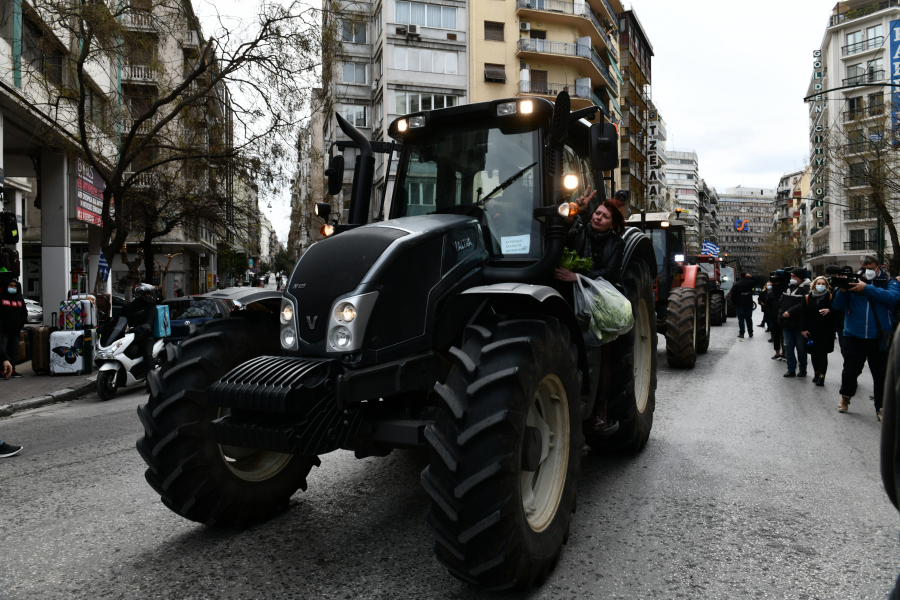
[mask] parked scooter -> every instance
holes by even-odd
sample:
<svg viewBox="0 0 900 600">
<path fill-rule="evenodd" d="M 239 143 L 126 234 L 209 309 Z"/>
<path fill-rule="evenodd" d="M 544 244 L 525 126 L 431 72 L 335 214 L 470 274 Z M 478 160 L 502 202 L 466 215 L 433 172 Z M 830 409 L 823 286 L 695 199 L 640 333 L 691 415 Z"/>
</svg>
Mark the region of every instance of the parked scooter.
<svg viewBox="0 0 900 600">
<path fill-rule="evenodd" d="M 97 392 L 101 399 L 110 400 L 115 396 L 119 388 L 128 388 L 144 383 L 147 371 L 140 347 L 135 342 L 137 335 L 134 330 L 129 330 L 127 319 L 121 316 L 114 324 L 110 321 L 101 334 L 95 354 L 95 361 L 99 368 L 97 380 Z M 161 366 L 166 358 L 163 339 L 157 339 L 153 345 L 154 368 Z"/>
</svg>

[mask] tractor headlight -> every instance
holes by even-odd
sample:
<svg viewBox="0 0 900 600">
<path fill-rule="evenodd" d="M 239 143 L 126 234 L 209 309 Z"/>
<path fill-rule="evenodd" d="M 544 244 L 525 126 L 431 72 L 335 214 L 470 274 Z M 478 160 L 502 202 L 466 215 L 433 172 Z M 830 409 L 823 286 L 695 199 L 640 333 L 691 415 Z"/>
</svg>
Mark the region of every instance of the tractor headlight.
<svg viewBox="0 0 900 600">
<path fill-rule="evenodd" d="M 281 322 L 284 324 L 289 324 L 293 322 L 293 308 L 291 304 L 287 302 L 283 302 L 280 314 Z"/>
<path fill-rule="evenodd" d="M 522 114 L 531 114 L 533 111 L 533 102 L 530 100 L 525 100 L 520 103 L 519 109 Z"/>
<path fill-rule="evenodd" d="M 564 202 L 558 206 L 557 210 L 559 215 L 565 218 L 566 217 L 573 216 L 578 213 L 578 205 L 573 202 Z"/>
<path fill-rule="evenodd" d="M 345 323 L 350 323 L 356 318 L 357 314 L 356 308 L 353 304 L 348 302 L 338 306 L 335 316 L 339 321 L 343 321 Z"/>
<path fill-rule="evenodd" d="M 512 115 L 517 113 L 517 102 L 505 102 L 497 105 L 497 116 L 505 116 Z"/>
<path fill-rule="evenodd" d="M 569 174 L 564 177 L 563 184 L 565 189 L 570 190 L 575 190 L 578 185 L 578 179 L 576 175 L 572 174 Z"/>
<path fill-rule="evenodd" d="M 295 346 L 296 338 L 295 332 L 292 327 L 288 326 L 283 328 L 281 332 L 281 342 L 282 346 L 286 349 L 291 349 Z"/>
<path fill-rule="evenodd" d="M 352 341 L 352 335 L 349 329 L 343 326 L 339 326 L 331 330 L 330 339 L 332 345 L 339 350 L 348 349 Z"/>
<path fill-rule="evenodd" d="M 682 254 L 678 254 L 674 256 L 676 262 L 684 262 L 685 258 L 686 257 Z"/>
<path fill-rule="evenodd" d="M 424 116 L 416 116 L 409 119 L 409 128 L 422 128 L 425 124 L 425 120 Z"/>
<path fill-rule="evenodd" d="M 408 127 L 407 121 L 404 119 L 402 119 L 397 122 L 397 127 L 398 131 L 402 133 L 406 131 Z"/>
</svg>

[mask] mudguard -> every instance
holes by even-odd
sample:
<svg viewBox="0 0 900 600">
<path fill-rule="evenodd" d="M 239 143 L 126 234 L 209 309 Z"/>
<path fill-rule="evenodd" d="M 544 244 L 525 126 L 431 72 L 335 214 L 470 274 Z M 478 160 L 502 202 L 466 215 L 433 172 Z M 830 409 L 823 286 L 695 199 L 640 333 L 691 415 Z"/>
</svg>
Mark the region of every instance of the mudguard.
<svg viewBox="0 0 900 600">
<path fill-rule="evenodd" d="M 119 371 L 124 368 L 121 362 L 117 360 L 108 360 L 99 367 L 98 371 Z"/>
<path fill-rule="evenodd" d="M 622 237 L 625 242 L 625 250 L 623 262 L 623 273 L 626 271 L 628 266 L 635 260 L 642 260 L 648 267 L 651 280 L 655 278 L 657 274 L 657 262 L 655 252 L 650 237 L 635 227 L 627 227 Z"/>
</svg>

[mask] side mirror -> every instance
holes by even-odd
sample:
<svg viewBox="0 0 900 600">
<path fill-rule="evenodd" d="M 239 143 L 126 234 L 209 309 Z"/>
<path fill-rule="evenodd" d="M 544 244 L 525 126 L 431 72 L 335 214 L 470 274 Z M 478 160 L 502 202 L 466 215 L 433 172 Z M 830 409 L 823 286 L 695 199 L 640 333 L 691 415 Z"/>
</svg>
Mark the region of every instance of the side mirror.
<svg viewBox="0 0 900 600">
<path fill-rule="evenodd" d="M 344 156 L 339 154 L 331 157 L 329 162 L 329 166 L 324 173 L 328 180 L 328 192 L 332 195 L 336 195 L 341 192 L 343 185 L 344 163 Z"/>
<path fill-rule="evenodd" d="M 611 123 L 605 122 L 593 124 L 590 129 L 590 161 L 593 168 L 599 171 L 611 171 L 617 168 L 619 164 L 619 146 L 618 142 L 619 138 L 617 127 Z"/>
</svg>

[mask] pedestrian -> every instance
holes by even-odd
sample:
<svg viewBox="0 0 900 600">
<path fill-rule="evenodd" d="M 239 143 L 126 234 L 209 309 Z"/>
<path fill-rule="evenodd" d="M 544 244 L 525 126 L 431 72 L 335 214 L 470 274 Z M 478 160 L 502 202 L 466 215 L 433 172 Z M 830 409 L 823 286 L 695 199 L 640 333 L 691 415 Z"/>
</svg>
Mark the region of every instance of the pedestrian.
<svg viewBox="0 0 900 600">
<path fill-rule="evenodd" d="M 818 386 L 824 386 L 824 381 L 828 365 L 828 354 L 834 351 L 835 325 L 834 312 L 831 307 L 833 298 L 828 280 L 824 277 L 819 276 L 813 281 L 810 291 L 801 307 L 803 328 L 802 335 L 806 338 L 808 350 L 815 373 L 813 383 Z"/>
<path fill-rule="evenodd" d="M 2 365 L 2 372 L 5 379 L 9 379 L 13 373 L 13 366 L 9 357 L 2 346 L 0 346 L 0 365 Z M 0 441 L 0 458 L 5 458 L 13 456 L 21 452 L 23 448 L 22 446 L 16 446 Z"/>
<path fill-rule="evenodd" d="M 841 396 L 838 411 L 844 413 L 848 411 L 850 402 L 857 389 L 857 380 L 867 361 L 874 381 L 874 403 L 877 419 L 881 420 L 888 351 L 881 339 L 882 333 L 893 332 L 893 308 L 900 299 L 900 282 L 887 276 L 877 264 L 877 259 L 872 255 L 864 255 L 862 259 L 857 283 L 849 284 L 847 291 L 840 289 L 836 292 L 833 302 L 834 309 L 845 310 L 844 331 L 844 362 L 840 392 Z"/>
<path fill-rule="evenodd" d="M 880 448 L 880 468 L 882 480 L 889 499 L 896 509 L 900 510 L 900 408 L 897 403 L 900 398 L 900 348 L 895 346 L 888 357 L 889 364 L 884 385 L 885 389 L 883 407 L 883 421 Z M 900 600 L 900 576 L 898 576 L 893 590 L 887 600 Z"/>
<path fill-rule="evenodd" d="M 810 290 L 811 283 L 807 277 L 807 270 L 801 267 L 797 267 L 791 271 L 791 278 L 789 287 L 782 295 L 780 301 L 780 322 L 783 339 L 783 350 L 786 355 L 787 365 L 787 371 L 783 377 L 805 377 L 807 373 L 807 353 L 806 340 L 802 335 L 802 321 L 801 306 Z M 795 371 L 799 360 L 799 372 Z"/>
<path fill-rule="evenodd" d="M 734 306 L 739 325 L 739 338 L 744 338 L 745 330 L 745 325 L 750 338 L 753 338 L 753 325 L 752 321 L 753 303 L 753 290 L 754 282 L 751 273 L 747 272 L 742 274 L 731 290 L 732 301 Z"/>
<path fill-rule="evenodd" d="M 9 280 L 0 292 L 0 346 L 4 351 L 10 362 L 14 365 L 17 357 L 21 331 L 27 321 L 27 308 L 17 280 Z M 24 377 L 13 367 L 11 377 L 16 379 Z"/>
<path fill-rule="evenodd" d="M 758 302 L 762 315 L 762 320 L 757 326 L 761 328 L 765 326 L 768 333 L 769 329 L 767 323 L 766 301 L 770 288 L 771 290 L 771 282 L 769 281 L 764 285 L 762 290 L 758 293 Z"/>
<path fill-rule="evenodd" d="M 136 329 L 137 335 L 136 342 L 141 351 L 147 373 L 154 369 L 153 350 L 154 343 L 153 328 L 157 316 L 156 303 L 156 294 L 153 286 L 144 283 L 133 286 L 133 301 L 123 307 L 121 315 L 127 319 L 129 326 Z"/>
<path fill-rule="evenodd" d="M 771 288 L 767 289 L 767 318 L 771 334 L 771 339 L 774 345 L 775 355 L 771 358 L 774 360 L 786 360 L 786 356 L 782 344 L 783 339 L 781 326 L 779 320 L 779 313 L 781 297 L 787 287 L 787 283 L 783 281 L 783 275 L 773 279 Z"/>
<path fill-rule="evenodd" d="M 566 220 L 573 225 L 567 233 L 566 246 L 575 251 L 582 257 L 590 257 L 592 261 L 591 270 L 579 273 L 583 276 L 592 279 L 602 278 L 614 284 L 619 281 L 624 259 L 625 243 L 621 236 L 625 229 L 625 222 L 622 214 L 614 203 L 607 201 L 599 205 L 591 215 L 587 224 L 580 218 L 573 216 Z M 619 425 L 617 421 L 608 420 L 607 415 L 608 394 L 613 375 L 608 367 L 612 364 L 611 344 L 603 344 L 600 349 L 602 370 L 592 413 L 585 423 L 585 430 L 595 435 L 607 436 L 615 433 Z M 559 267 L 555 270 L 554 277 L 559 281 L 573 283 L 578 282 L 578 274 L 567 269 Z M 577 200 L 579 206 L 586 206 L 592 197 L 584 195 Z M 567 286 L 569 295 L 573 293 L 571 286 Z"/>
<path fill-rule="evenodd" d="M 609 201 L 622 213 L 623 217 L 626 217 L 628 198 L 628 192 L 625 190 L 618 190 Z M 591 191 L 589 185 L 586 194 Z"/>
</svg>

